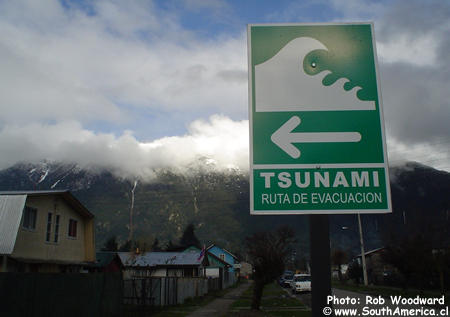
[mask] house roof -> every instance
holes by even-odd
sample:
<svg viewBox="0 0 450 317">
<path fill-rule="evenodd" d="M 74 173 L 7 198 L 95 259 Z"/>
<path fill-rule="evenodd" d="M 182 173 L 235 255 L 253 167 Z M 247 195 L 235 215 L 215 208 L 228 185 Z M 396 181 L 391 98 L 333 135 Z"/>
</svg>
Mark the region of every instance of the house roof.
<svg viewBox="0 0 450 317">
<path fill-rule="evenodd" d="M 72 194 L 69 190 L 42 190 L 34 191 L 29 190 L 25 191 L 0 191 L 0 197 L 5 195 L 9 196 L 22 195 L 34 197 L 39 196 L 43 196 L 56 195 L 62 197 L 71 207 L 75 209 L 78 213 L 87 218 L 94 218 L 94 215 L 80 202 Z"/>
<path fill-rule="evenodd" d="M 18 230 L 20 223 L 22 215 L 22 211 L 24 207 L 27 195 L 0 195 L 0 254 L 11 254 L 13 251 L 17 236 Z"/>
<path fill-rule="evenodd" d="M 222 264 L 226 267 L 231 267 L 231 265 L 218 257 L 214 254 L 208 251 L 206 251 L 206 255 L 217 261 Z M 201 252 L 201 249 L 195 246 L 191 246 L 187 248 L 182 252 L 190 252 L 192 253 L 197 252 Z"/>
<path fill-rule="evenodd" d="M 147 252 L 140 254 L 136 254 L 129 252 L 119 252 L 118 255 L 121 261 L 124 266 L 139 267 L 171 266 L 199 266 L 203 263 L 203 258 L 199 259 L 199 253 L 193 252 Z"/>
<path fill-rule="evenodd" d="M 232 265 L 224 261 L 212 253 L 211 252 L 207 252 L 207 255 L 213 258 L 217 261 L 223 264 L 224 264 L 225 267 L 231 267 Z"/>
<path fill-rule="evenodd" d="M 211 248 L 216 247 L 226 252 L 235 259 L 237 260 L 238 259 L 237 256 L 234 255 L 229 251 L 224 248 L 221 247 L 214 244 L 212 244 L 205 250 L 209 251 Z"/>
<path fill-rule="evenodd" d="M 370 255 L 374 253 L 376 253 L 385 249 L 385 247 L 379 247 L 381 248 L 377 248 L 369 251 L 365 251 L 364 254 L 366 256 Z M 361 253 L 357 255 L 356 258 L 361 257 Z"/>
</svg>

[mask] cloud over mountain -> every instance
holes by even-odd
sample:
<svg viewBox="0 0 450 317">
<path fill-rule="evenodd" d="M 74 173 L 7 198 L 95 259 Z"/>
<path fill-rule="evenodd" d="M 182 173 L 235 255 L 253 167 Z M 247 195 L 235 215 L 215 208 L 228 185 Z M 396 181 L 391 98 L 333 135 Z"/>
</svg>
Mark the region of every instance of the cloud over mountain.
<svg viewBox="0 0 450 317">
<path fill-rule="evenodd" d="M 97 133 L 84 129 L 79 123 L 68 121 L 50 125 L 34 124 L 25 126 L 9 125 L 0 131 L 0 144 L 2 144 L 2 157 L 0 169 L 8 167 L 17 162 L 17 157 L 21 157 L 26 162 L 38 162 L 44 160 L 60 161 L 74 163 L 89 169 L 108 169 L 123 177 L 136 177 L 148 180 L 154 176 L 154 171 L 163 168 L 169 168 L 180 171 L 187 171 L 191 165 L 200 159 L 205 159 L 220 170 L 233 169 L 248 170 L 248 124 L 247 120 L 239 121 L 234 121 L 224 116 L 214 115 L 207 121 L 199 120 L 192 122 L 188 128 L 188 133 L 181 136 L 166 137 L 146 142 L 139 142 L 129 130 L 118 136 L 111 134 Z"/>
</svg>

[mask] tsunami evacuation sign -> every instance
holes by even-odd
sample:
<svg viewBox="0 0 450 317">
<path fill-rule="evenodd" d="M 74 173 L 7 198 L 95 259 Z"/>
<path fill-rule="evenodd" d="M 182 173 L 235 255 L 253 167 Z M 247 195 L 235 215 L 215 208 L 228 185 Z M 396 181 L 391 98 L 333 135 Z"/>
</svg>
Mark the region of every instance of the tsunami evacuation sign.
<svg viewBox="0 0 450 317">
<path fill-rule="evenodd" d="M 353 213 L 391 213 L 391 202 L 383 118 L 379 83 L 377 79 L 376 50 L 374 45 L 373 26 L 370 22 L 354 24 L 312 24 L 248 25 L 250 145 L 250 205 L 252 214 L 310 214 Z"/>
</svg>

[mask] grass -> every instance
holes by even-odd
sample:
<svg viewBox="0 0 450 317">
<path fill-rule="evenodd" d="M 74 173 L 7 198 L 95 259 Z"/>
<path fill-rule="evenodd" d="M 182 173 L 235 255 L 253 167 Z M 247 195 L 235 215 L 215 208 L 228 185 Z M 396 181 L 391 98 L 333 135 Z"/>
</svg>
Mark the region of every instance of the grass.
<svg viewBox="0 0 450 317">
<path fill-rule="evenodd" d="M 260 311 L 254 311 L 250 310 L 253 292 L 253 286 L 251 287 L 242 294 L 240 298 L 233 303 L 227 316 L 247 316 L 251 317 L 270 316 L 280 316 L 307 317 L 311 316 L 311 311 L 297 299 L 290 296 L 285 290 L 275 283 L 272 283 L 265 286 L 262 297 Z"/>
</svg>

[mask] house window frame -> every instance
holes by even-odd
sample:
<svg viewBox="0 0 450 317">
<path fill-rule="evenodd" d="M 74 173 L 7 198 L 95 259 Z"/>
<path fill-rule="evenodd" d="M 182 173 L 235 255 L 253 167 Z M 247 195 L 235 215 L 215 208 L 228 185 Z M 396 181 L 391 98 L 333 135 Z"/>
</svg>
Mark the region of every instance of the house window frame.
<svg viewBox="0 0 450 317">
<path fill-rule="evenodd" d="M 53 243 L 59 243 L 59 235 L 60 225 L 61 215 L 59 214 L 55 214 L 55 223 L 54 228 Z"/>
<path fill-rule="evenodd" d="M 37 217 L 37 208 L 25 205 L 23 212 L 22 228 L 25 230 L 30 231 L 36 231 Z M 30 218 L 30 213 L 34 214 L 32 218 Z M 28 222 L 32 221 L 32 225 Z"/>
<path fill-rule="evenodd" d="M 52 227 L 53 214 L 52 212 L 48 212 L 47 214 L 46 231 L 46 237 L 45 241 L 48 243 L 51 243 L 51 239 Z"/>
<path fill-rule="evenodd" d="M 78 220 L 71 218 L 69 220 L 68 230 L 68 234 L 67 235 L 69 239 L 77 239 L 77 232 Z"/>
</svg>

